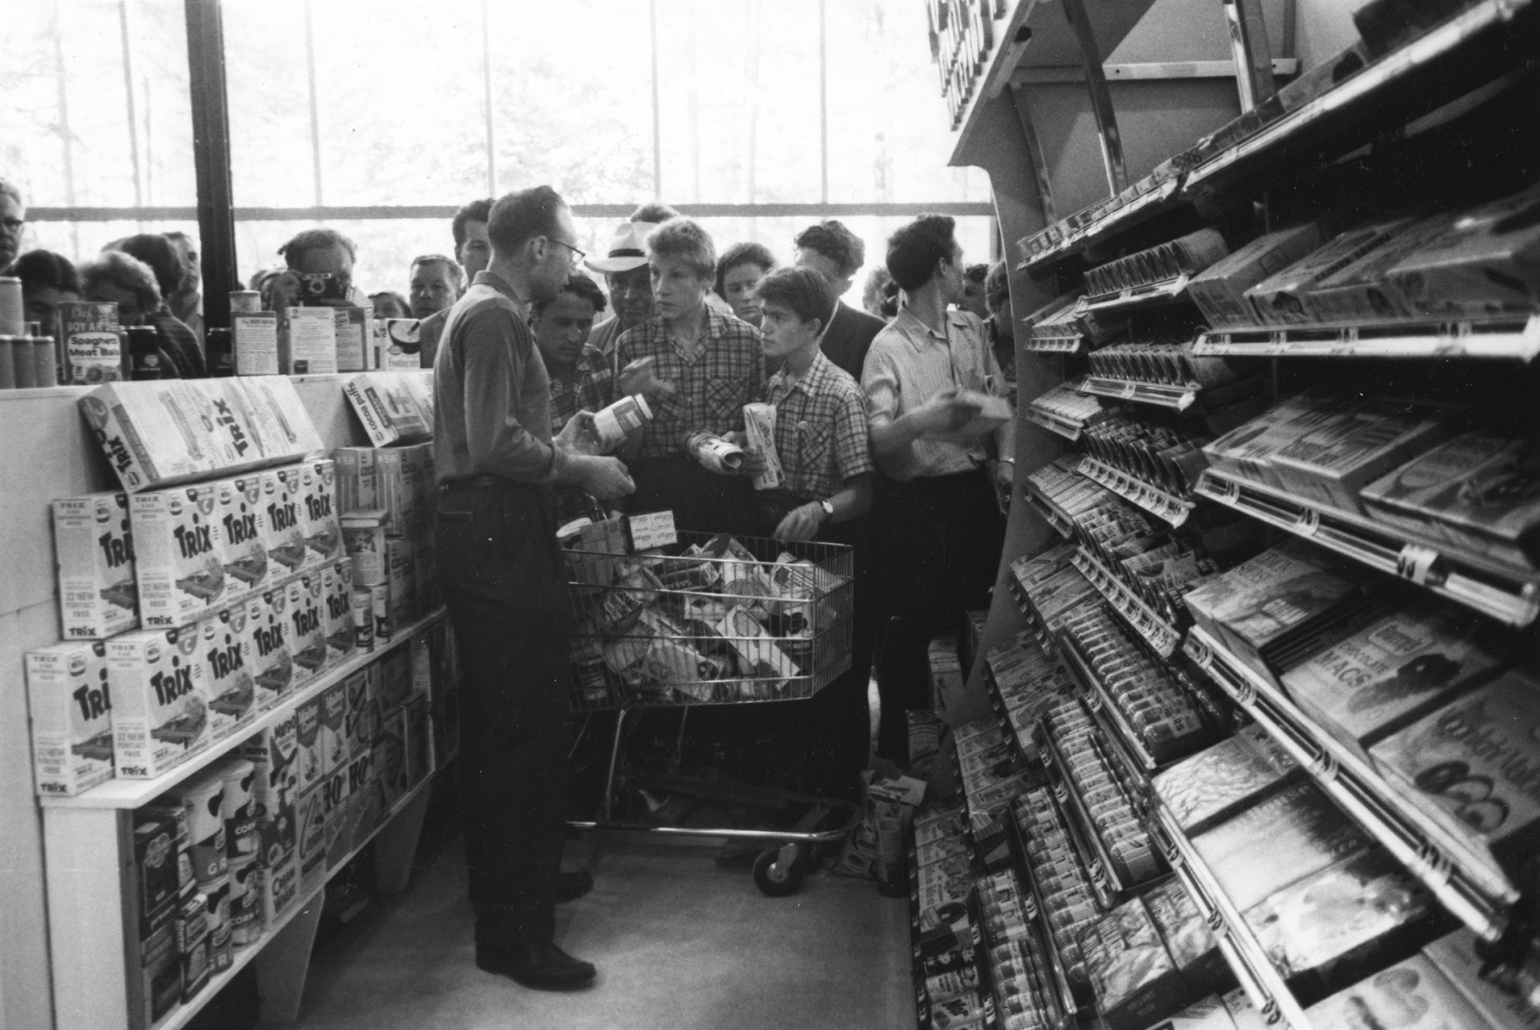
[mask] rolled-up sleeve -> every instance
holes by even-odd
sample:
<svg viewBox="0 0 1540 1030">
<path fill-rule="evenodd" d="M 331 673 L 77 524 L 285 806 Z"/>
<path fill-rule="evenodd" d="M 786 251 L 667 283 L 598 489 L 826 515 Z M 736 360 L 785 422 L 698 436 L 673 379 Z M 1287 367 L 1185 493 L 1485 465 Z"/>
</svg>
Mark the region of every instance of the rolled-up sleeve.
<svg viewBox="0 0 1540 1030">
<path fill-rule="evenodd" d="M 867 354 L 863 368 L 861 386 L 866 398 L 866 411 L 868 419 L 872 423 L 892 421 L 898 417 L 900 405 L 900 392 L 897 370 L 888 353 L 874 344 Z"/>
<path fill-rule="evenodd" d="M 548 417 L 548 407 L 529 411 L 523 387 L 532 371 L 530 357 L 533 344 L 527 329 L 506 309 L 493 306 L 473 314 L 464 329 L 463 372 L 465 433 L 471 464 L 478 473 L 496 475 L 518 482 L 541 484 L 555 481 L 566 463 L 562 450 L 535 437 L 514 414 L 524 411 L 527 418 Z"/>
</svg>

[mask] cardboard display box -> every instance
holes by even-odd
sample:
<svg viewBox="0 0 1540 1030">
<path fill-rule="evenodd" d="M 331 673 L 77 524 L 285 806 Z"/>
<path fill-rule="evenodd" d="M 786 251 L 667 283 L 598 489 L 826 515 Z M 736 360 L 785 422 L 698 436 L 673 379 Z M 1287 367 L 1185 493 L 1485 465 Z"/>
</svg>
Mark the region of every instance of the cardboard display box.
<svg viewBox="0 0 1540 1030">
<path fill-rule="evenodd" d="M 62 634 L 67 639 L 103 639 L 140 627 L 133 535 L 131 527 L 128 496 L 120 492 L 105 492 L 55 500 L 52 504 L 58 589 Z"/>
<path fill-rule="evenodd" d="M 112 686 L 114 749 L 115 765 L 118 777 L 152 780 L 208 746 L 212 739 L 206 691 L 197 654 L 197 633 L 174 629 L 134 631 L 107 641 L 108 678 Z"/>
<path fill-rule="evenodd" d="M 25 655 L 28 699 L 31 719 L 35 788 L 40 796 L 73 797 L 114 776 L 112 702 L 104 642 L 77 641 L 61 643 L 29 652 Z"/>
</svg>

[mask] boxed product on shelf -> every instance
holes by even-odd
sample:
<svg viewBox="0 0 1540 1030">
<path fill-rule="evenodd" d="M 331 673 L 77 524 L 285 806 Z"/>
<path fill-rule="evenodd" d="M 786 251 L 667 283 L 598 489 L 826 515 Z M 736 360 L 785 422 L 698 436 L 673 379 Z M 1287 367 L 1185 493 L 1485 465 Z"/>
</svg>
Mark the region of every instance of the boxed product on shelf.
<svg viewBox="0 0 1540 1030">
<path fill-rule="evenodd" d="M 1463 927 L 1426 945 L 1422 952 L 1485 1020 L 1495 1030 L 1533 1030 L 1540 1025 L 1540 1010 L 1527 1003 L 1524 993 L 1515 985 L 1499 983 L 1481 975 L 1486 959 L 1477 951 L 1478 939 L 1470 929 Z"/>
<path fill-rule="evenodd" d="M 388 582 L 388 563 L 386 553 L 385 513 L 383 509 L 351 510 L 342 515 L 340 523 L 347 555 L 353 563 L 353 583 L 358 586 L 371 586 Z"/>
<path fill-rule="evenodd" d="M 1285 783 L 1298 769 L 1286 750 L 1263 729 L 1253 724 L 1241 728 L 1233 736 L 1154 775 L 1151 782 L 1162 803 L 1189 837 L 1202 833 Z"/>
<path fill-rule="evenodd" d="M 1312 320 L 1302 295 L 1327 277 L 1344 268 L 1386 242 L 1398 231 L 1410 224 L 1410 219 L 1397 219 L 1369 224 L 1345 231 L 1323 246 L 1247 290 L 1245 294 L 1250 300 L 1260 322 L 1264 324 L 1305 324 Z"/>
<path fill-rule="evenodd" d="M 393 537 L 418 537 L 428 528 L 433 503 L 431 493 L 434 478 L 431 442 L 380 449 L 375 457 L 379 506 L 386 514 L 384 522 L 387 535 Z"/>
<path fill-rule="evenodd" d="M 261 912 L 261 865 L 254 857 L 232 862 L 230 874 L 230 919 L 232 948 L 240 948 L 248 946 L 260 939 L 262 933 Z"/>
<path fill-rule="evenodd" d="M 223 561 L 226 548 L 218 510 L 218 488 L 211 483 L 135 494 L 129 500 L 134 535 L 138 589 L 142 623 L 149 628 L 169 628 L 187 625 L 246 594 L 244 588 L 227 577 Z"/>
<path fill-rule="evenodd" d="M 1321 390 L 1312 390 L 1298 396 L 1287 398 L 1240 426 L 1205 444 L 1202 449 L 1213 468 L 1227 474 L 1280 489 L 1284 485 L 1273 464 L 1273 456 L 1302 434 L 1335 417 L 1337 413 L 1356 401 L 1352 398 Z"/>
<path fill-rule="evenodd" d="M 164 381 L 153 383 L 110 383 L 97 388 L 79 401 L 83 416 L 126 492 L 172 485 L 203 477 L 214 472 L 211 456 L 179 428 L 188 422 L 181 405 L 180 381 Z"/>
<path fill-rule="evenodd" d="M 1236 1030 L 1265 1030 L 1276 1025 L 1276 1021 L 1268 1019 L 1256 1005 L 1244 987 L 1237 987 L 1223 994 L 1224 1004 Z"/>
<path fill-rule="evenodd" d="M 186 816 L 179 806 L 157 806 L 136 810 L 133 815 L 133 865 L 135 886 L 138 896 L 137 925 L 142 940 L 171 923 L 183 884 L 182 866 L 188 863 L 185 853 Z M 188 878 L 192 874 L 188 864 Z"/>
<path fill-rule="evenodd" d="M 131 1016 L 142 1021 L 142 1025 L 149 1026 L 162 1019 L 181 1002 L 183 997 L 182 956 L 177 947 L 174 925 L 168 921 L 139 945 L 140 965 L 136 987 L 136 997 L 140 1004 Z"/>
<path fill-rule="evenodd" d="M 106 381 L 120 381 L 128 378 L 126 338 L 120 328 L 119 312 L 115 302 L 60 301 L 57 306 L 60 360 L 60 385 L 91 385 Z"/>
<path fill-rule="evenodd" d="M 295 805 L 295 834 L 296 846 L 294 862 L 298 873 L 298 889 L 300 893 L 307 893 L 324 882 L 326 873 L 326 820 L 327 810 L 324 779 L 307 792 L 300 794 Z"/>
<path fill-rule="evenodd" d="M 376 460 L 379 451 L 372 447 L 348 447 L 335 448 L 331 453 L 336 475 L 337 506 L 339 514 L 360 510 L 377 509 L 381 507 Z"/>
<path fill-rule="evenodd" d="M 116 775 L 121 778 L 152 780 L 208 746 L 212 739 L 202 670 L 196 656 L 197 636 L 193 632 L 173 629 L 134 631 L 106 641 L 108 676 L 112 689 L 112 716 Z"/>
<path fill-rule="evenodd" d="M 396 647 L 371 667 L 379 669 L 378 693 L 382 712 L 388 712 L 403 704 L 414 690 L 410 649 L 406 647 Z"/>
<path fill-rule="evenodd" d="M 930 1024 L 933 1030 L 983 1030 L 992 1018 L 993 1009 L 987 998 L 977 992 L 972 992 L 940 1001 L 933 1001 L 930 1011 Z"/>
<path fill-rule="evenodd" d="M 378 697 L 376 691 L 376 677 L 369 672 L 376 665 L 370 665 L 353 673 L 343 681 L 346 703 L 344 722 L 344 734 L 348 743 L 349 754 L 354 756 L 367 751 L 371 748 L 378 730 L 380 714 Z"/>
<path fill-rule="evenodd" d="M 293 861 L 295 846 L 295 805 L 299 792 L 300 756 L 297 712 L 292 712 L 247 740 L 241 747 L 241 756 L 252 762 L 254 767 L 252 798 L 260 845 L 261 863 L 268 867 L 278 867 Z"/>
<path fill-rule="evenodd" d="M 183 807 L 187 814 L 188 838 L 187 848 L 198 887 L 205 890 L 228 871 L 228 853 L 223 815 L 224 777 L 215 769 L 206 769 L 172 790 L 168 797 Z"/>
<path fill-rule="evenodd" d="M 1193 846 L 1237 909 L 1243 913 L 1279 890 L 1369 846 L 1369 839 L 1311 781 L 1297 781 L 1218 825 L 1192 838 Z"/>
<path fill-rule="evenodd" d="M 433 432 L 432 372 L 427 370 L 419 372 L 364 372 L 351 377 L 344 383 L 344 392 L 373 444 L 379 448 L 426 439 Z"/>
<path fill-rule="evenodd" d="M 322 733 L 323 705 L 322 697 L 318 695 L 301 701 L 295 708 L 296 729 L 295 734 L 296 745 L 297 791 L 301 794 L 308 794 L 320 784 L 326 773 L 326 764 Z"/>
<path fill-rule="evenodd" d="M 335 374 L 338 370 L 335 309 L 328 307 L 289 307 L 282 314 L 279 342 L 280 368 L 283 374 L 290 376 Z"/>
<path fill-rule="evenodd" d="M 1500 660 L 1486 648 L 1478 634 L 1483 622 L 1475 614 L 1422 600 L 1390 612 L 1284 673 L 1280 682 L 1292 700 L 1326 732 L 1367 758 L 1367 748 L 1457 696 L 1499 668 Z"/>
<path fill-rule="evenodd" d="M 959 640 L 958 633 L 949 633 L 933 638 L 928 645 L 928 662 L 930 674 L 930 707 L 940 714 L 958 707 L 962 703 L 966 677 L 963 671 L 958 648 Z"/>
<path fill-rule="evenodd" d="M 1148 1030 L 1237 1030 L 1224 1001 L 1217 995 L 1210 995 L 1191 1003 L 1149 1027 Z"/>
<path fill-rule="evenodd" d="M 298 507 L 301 535 L 306 547 L 306 568 L 318 567 L 342 555 L 338 507 L 336 503 L 335 464 L 330 458 L 307 461 L 299 466 L 301 503 Z"/>
<path fill-rule="evenodd" d="M 1408 1028 L 1418 1030 L 1469 1030 L 1486 1026 L 1481 1017 L 1431 961 L 1419 954 L 1384 969 L 1306 1009 L 1305 1016 L 1315 1030 L 1354 1030 L 1366 1026 Z"/>
<path fill-rule="evenodd" d="M 269 537 L 266 526 L 267 513 L 264 509 L 263 485 L 266 479 L 260 471 L 220 480 L 213 484 L 217 507 L 215 515 L 221 530 L 221 562 L 226 573 L 229 590 L 227 599 L 231 600 L 264 590 L 275 584 L 281 576 L 281 568 L 270 561 L 267 549 Z"/>
<path fill-rule="evenodd" d="M 131 528 L 128 496 L 120 492 L 106 492 L 53 500 L 52 507 L 61 632 L 65 639 L 104 639 L 140 626 L 133 536 Z"/>
<path fill-rule="evenodd" d="M 274 581 L 281 580 L 299 572 L 311 564 L 309 553 L 304 541 L 300 512 L 304 502 L 303 486 L 298 466 L 287 466 L 266 472 L 263 483 L 268 555 L 275 564 Z"/>
<path fill-rule="evenodd" d="M 325 688 L 320 696 L 320 726 L 318 736 L 322 775 L 329 776 L 344 770 L 350 753 L 349 743 L 346 736 L 347 686 L 345 681 L 338 681 Z"/>
<path fill-rule="evenodd" d="M 351 559 L 344 557 L 327 564 L 319 571 L 324 602 L 323 615 L 323 634 L 326 645 L 326 666 L 333 669 L 354 655 L 357 645 L 352 613 L 353 580 Z"/>
<path fill-rule="evenodd" d="M 294 692 L 296 675 L 290 651 L 288 615 L 288 591 L 281 585 L 246 601 L 246 631 L 243 641 L 243 660 L 255 684 L 258 713 L 268 711 Z"/>
<path fill-rule="evenodd" d="M 408 776 L 405 710 L 399 706 L 384 712 L 381 720 L 380 731 L 373 746 L 372 761 L 386 811 L 393 809 L 402 799 L 409 789 Z"/>
<path fill-rule="evenodd" d="M 374 782 L 374 775 L 372 765 L 372 753 L 367 751 L 350 757 L 344 769 L 348 802 L 340 825 L 335 835 L 337 851 L 336 859 L 361 847 L 378 824 L 378 817 L 366 825 L 365 821 L 372 811 L 367 799 Z"/>
<path fill-rule="evenodd" d="M 229 968 L 231 963 L 230 882 L 228 872 L 220 884 L 210 888 L 205 896 L 204 918 L 208 929 L 208 944 L 211 975 Z"/>
<path fill-rule="evenodd" d="M 356 810 L 353 797 L 349 791 L 350 780 L 345 766 L 328 775 L 320 788 L 325 809 L 324 816 L 324 837 L 325 867 L 328 871 L 337 869 L 348 850 L 355 829 L 354 825 Z"/>
<path fill-rule="evenodd" d="M 370 354 L 373 344 L 372 305 L 339 307 L 334 309 L 334 329 L 337 370 L 341 372 L 358 372 L 370 368 Z"/>
<path fill-rule="evenodd" d="M 40 796 L 72 797 L 114 777 L 114 740 L 111 693 L 104 641 L 70 641 L 27 652 L 25 657 L 28 703 L 31 726 L 35 788 Z"/>
<path fill-rule="evenodd" d="M 1219 947 L 1211 927 L 1182 883 L 1174 878 L 1169 878 L 1142 896 L 1142 901 L 1160 934 L 1174 965 L 1192 993 L 1219 990 L 1232 981 L 1233 975 Z"/>
<path fill-rule="evenodd" d="M 1385 964 L 1386 959 L 1403 957 L 1419 944 L 1437 904 L 1424 887 L 1382 848 L 1353 855 L 1279 891 L 1242 915 L 1272 964 L 1286 978 L 1306 977 L 1319 988 L 1328 991 L 1356 980 L 1364 972 Z"/>
<path fill-rule="evenodd" d="M 1408 255 L 1416 254 L 1423 247 L 1440 237 L 1454 220 L 1454 215 L 1443 213 L 1414 223 L 1398 230 L 1387 240 L 1350 264 L 1323 278 L 1303 291 L 1301 298 L 1310 317 L 1318 322 L 1339 323 L 1367 322 L 1412 317 L 1418 312 L 1387 278 L 1388 270 Z"/>
<path fill-rule="evenodd" d="M 1277 451 L 1271 459 L 1275 473 L 1290 492 L 1314 504 L 1355 512 L 1362 511 L 1359 494 L 1364 487 L 1409 459 L 1452 435 L 1465 412 L 1465 406 L 1370 398 L 1351 407 L 1323 425 L 1317 425 Z"/>
<path fill-rule="evenodd" d="M 1534 214 L 1540 191 L 1532 188 L 1501 200 L 1462 212 L 1452 218 L 1442 233 L 1400 260 L 1386 272 L 1387 283 L 1416 316 L 1444 319 L 1528 315 L 1540 307 L 1540 274 L 1537 270 L 1537 258 L 1540 254 L 1540 232 L 1536 228 Z"/>
<path fill-rule="evenodd" d="M 1174 1012 L 1191 999 L 1190 989 L 1181 977 L 1144 905 L 1137 899 L 1124 904 L 1103 915 L 1080 931 L 1079 940 L 1102 1024 L 1109 1030 L 1139 1030 Z"/>
<path fill-rule="evenodd" d="M 1360 569 L 1334 553 L 1295 537 L 1202 583 L 1185 595 L 1185 603 L 1199 625 L 1227 644 L 1236 657 L 1275 683 L 1279 672 L 1352 629 L 1348 617 L 1362 608 L 1369 587 Z"/>
<path fill-rule="evenodd" d="M 1540 683 L 1512 671 L 1454 701 L 1370 748 L 1371 758 L 1395 791 L 1458 839 L 1468 841 L 1478 855 L 1488 851 L 1507 875 L 1525 883 L 1534 874 L 1527 872 L 1540 839 Z"/>
<path fill-rule="evenodd" d="M 247 608 L 246 604 L 236 604 L 204 617 L 187 630 L 196 637 L 200 665 L 207 693 L 213 739 L 218 740 L 235 732 L 252 721 L 258 711 L 255 681 L 245 659 L 245 649 Z"/>
<path fill-rule="evenodd" d="M 1464 433 L 1429 450 L 1365 487 L 1361 495 L 1371 518 L 1449 543 L 1456 548 L 1532 569 L 1540 565 L 1540 492 L 1535 485 L 1540 479 L 1540 448 L 1532 437 L 1488 427 Z"/>
<path fill-rule="evenodd" d="M 416 544 L 409 538 L 387 538 L 385 552 L 386 580 L 389 591 L 390 624 L 394 627 L 404 627 L 415 621 L 422 613 L 417 610 L 416 601 L 418 590 L 416 579 Z"/>
<path fill-rule="evenodd" d="M 283 586 L 286 595 L 285 608 L 289 623 L 287 635 L 293 672 L 293 689 L 300 690 L 324 673 L 328 650 L 326 639 L 325 599 L 321 569 L 295 576 Z"/>
</svg>

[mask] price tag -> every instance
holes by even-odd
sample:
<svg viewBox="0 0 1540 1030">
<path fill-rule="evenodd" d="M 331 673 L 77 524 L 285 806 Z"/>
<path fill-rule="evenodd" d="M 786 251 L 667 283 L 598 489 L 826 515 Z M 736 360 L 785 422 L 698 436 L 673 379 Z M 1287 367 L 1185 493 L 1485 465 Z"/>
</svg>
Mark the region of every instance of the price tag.
<svg viewBox="0 0 1540 1030">
<path fill-rule="evenodd" d="M 638 551 L 675 544 L 678 540 L 672 511 L 658 511 L 628 517 L 634 548 Z"/>
</svg>

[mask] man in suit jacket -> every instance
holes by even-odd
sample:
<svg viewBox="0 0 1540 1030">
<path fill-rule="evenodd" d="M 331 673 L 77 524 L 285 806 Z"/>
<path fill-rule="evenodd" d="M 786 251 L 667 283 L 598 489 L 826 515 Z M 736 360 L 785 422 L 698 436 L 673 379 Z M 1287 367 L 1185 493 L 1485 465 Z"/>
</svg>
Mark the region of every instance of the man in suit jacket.
<svg viewBox="0 0 1540 1030">
<path fill-rule="evenodd" d="M 864 242 L 838 220 L 830 219 L 808 227 L 794 238 L 795 265 L 816 271 L 826 279 L 837 299 L 851 288 L 855 275 L 865 262 Z M 859 382 L 866 355 L 873 339 L 885 326 L 884 321 L 837 300 L 821 342 L 821 350 L 832 362 Z"/>
</svg>

